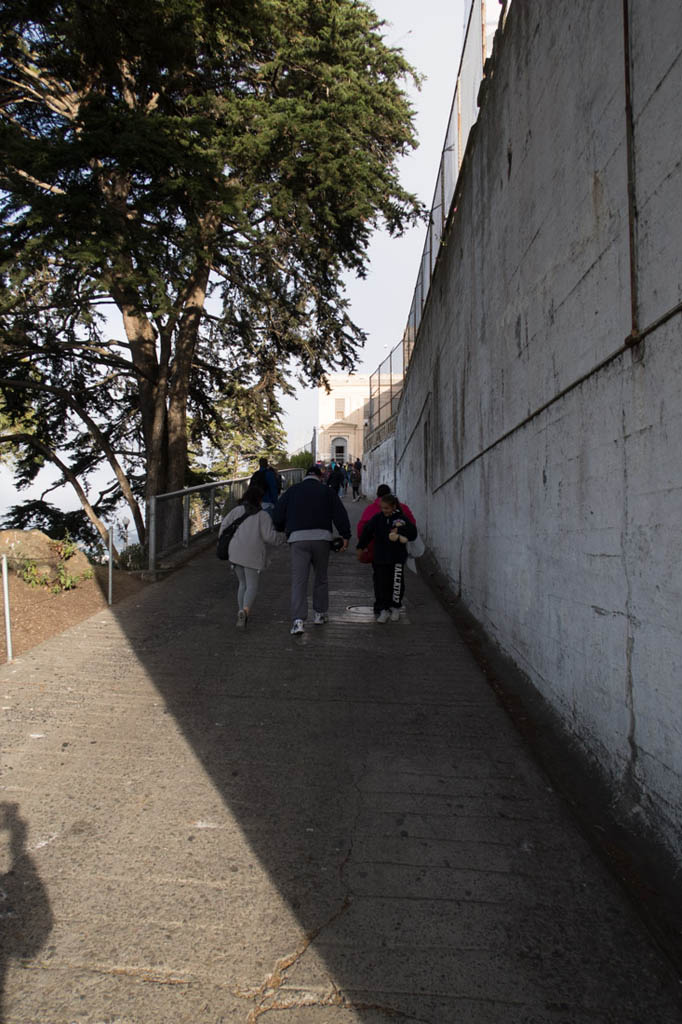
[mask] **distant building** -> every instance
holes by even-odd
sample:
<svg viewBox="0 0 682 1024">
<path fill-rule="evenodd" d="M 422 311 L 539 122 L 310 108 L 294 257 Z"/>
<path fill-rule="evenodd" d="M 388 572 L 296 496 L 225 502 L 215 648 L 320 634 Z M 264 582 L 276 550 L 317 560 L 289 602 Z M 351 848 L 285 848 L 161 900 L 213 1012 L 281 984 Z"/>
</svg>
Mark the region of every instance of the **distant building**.
<svg viewBox="0 0 682 1024">
<path fill-rule="evenodd" d="M 318 389 L 318 413 L 317 458 L 327 463 L 333 459 L 339 462 L 353 461 L 357 458 L 362 458 L 364 442 L 364 432 L 367 424 L 369 397 L 369 376 L 350 374 L 335 374 L 328 377 L 331 390 L 327 392 L 323 386 Z"/>
</svg>

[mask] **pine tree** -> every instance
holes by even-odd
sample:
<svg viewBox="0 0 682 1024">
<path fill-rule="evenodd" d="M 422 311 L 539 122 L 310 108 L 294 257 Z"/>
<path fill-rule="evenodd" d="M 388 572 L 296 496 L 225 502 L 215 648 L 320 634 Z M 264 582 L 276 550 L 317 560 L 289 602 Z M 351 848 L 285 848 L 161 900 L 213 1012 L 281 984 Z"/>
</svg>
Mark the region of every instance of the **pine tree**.
<svg viewBox="0 0 682 1024">
<path fill-rule="evenodd" d="M 150 0 L 146 3 L 12 0 L 0 5 L 3 46 L 0 58 L 0 412 L 14 424 L 31 415 L 31 429 L 5 432 L 0 440 L 19 447 L 19 481 L 28 481 L 47 460 L 81 491 L 81 502 L 97 525 L 99 508 L 86 498 L 87 477 L 105 460 L 112 470 L 112 495 L 124 495 L 142 539 L 145 533 L 139 500 L 186 485 L 189 447 L 229 430 L 244 431 L 250 393 L 265 397 L 276 414 L 276 391 L 290 389 L 290 366 L 308 383 L 318 384 L 328 370 L 350 370 L 364 333 L 349 319 L 342 277 L 349 271 L 363 276 L 370 235 L 380 221 L 397 234 L 423 212 L 397 180 L 396 159 L 414 145 L 410 108 L 401 87 L 411 70 L 400 53 L 383 44 L 379 19 L 363 0 Z M 108 307 L 122 320 L 122 336 L 113 338 L 102 313 Z"/>
</svg>

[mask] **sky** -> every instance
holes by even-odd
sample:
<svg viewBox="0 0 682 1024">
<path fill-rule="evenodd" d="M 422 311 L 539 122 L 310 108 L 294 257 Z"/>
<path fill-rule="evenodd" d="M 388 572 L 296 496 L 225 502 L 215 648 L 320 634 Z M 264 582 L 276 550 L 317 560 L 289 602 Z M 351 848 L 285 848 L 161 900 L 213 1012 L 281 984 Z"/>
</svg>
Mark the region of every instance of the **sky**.
<svg viewBox="0 0 682 1024">
<path fill-rule="evenodd" d="M 370 0 L 380 19 L 386 21 L 384 37 L 387 44 L 402 49 L 407 59 L 424 78 L 420 91 L 408 82 L 406 87 L 415 112 L 415 124 L 419 147 L 399 163 L 402 184 L 430 207 L 455 86 L 465 26 L 471 0 Z M 370 247 L 366 279 L 350 279 L 347 288 L 351 318 L 369 335 L 365 347 L 358 354 L 357 372 L 370 375 L 401 338 L 408 317 L 425 237 L 425 226 L 421 225 L 394 240 L 385 232 L 377 232 Z M 288 450 L 292 452 L 310 443 L 317 420 L 317 390 L 311 388 L 299 390 L 294 397 L 283 400 L 284 426 L 288 434 Z M 38 496 L 55 476 L 41 473 L 36 486 L 18 493 L 13 489 L 10 470 L 0 465 L 0 512 L 11 504 Z M 79 504 L 72 488 L 68 485 L 59 491 L 51 493 L 48 500 L 65 509 L 77 508 Z"/>
<path fill-rule="evenodd" d="M 386 44 L 402 49 L 407 59 L 425 79 L 419 92 L 411 84 L 407 90 L 413 106 L 419 147 L 399 163 L 402 184 L 430 208 L 454 92 L 465 26 L 471 4 L 467 0 L 370 0 L 378 15 L 387 22 L 383 30 Z M 399 238 L 392 238 L 385 232 L 376 233 L 370 249 L 367 277 L 363 280 L 350 279 L 347 288 L 351 318 L 369 335 L 364 349 L 359 352 L 357 372 L 370 375 L 401 339 L 408 317 L 427 229 L 421 225 Z M 317 389 L 299 389 L 294 397 L 283 400 L 284 424 L 288 434 L 290 453 L 309 443 L 317 418 Z"/>
</svg>

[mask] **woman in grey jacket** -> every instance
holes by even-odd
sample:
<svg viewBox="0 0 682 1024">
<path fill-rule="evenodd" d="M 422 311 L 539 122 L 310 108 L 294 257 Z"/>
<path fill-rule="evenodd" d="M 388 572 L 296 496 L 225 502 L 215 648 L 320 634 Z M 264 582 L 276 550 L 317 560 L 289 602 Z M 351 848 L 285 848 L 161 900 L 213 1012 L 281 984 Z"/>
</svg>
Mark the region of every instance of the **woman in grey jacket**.
<svg viewBox="0 0 682 1024">
<path fill-rule="evenodd" d="M 238 606 L 237 627 L 243 628 L 247 626 L 249 614 L 258 592 L 259 575 L 267 565 L 267 545 L 277 546 L 286 543 L 285 535 L 274 530 L 271 516 L 261 508 L 262 491 L 257 487 L 249 487 L 245 493 L 241 503 L 228 513 L 221 522 L 219 535 L 234 521 L 247 514 L 247 518 L 239 525 L 229 545 L 229 558 L 238 580 Z"/>
</svg>

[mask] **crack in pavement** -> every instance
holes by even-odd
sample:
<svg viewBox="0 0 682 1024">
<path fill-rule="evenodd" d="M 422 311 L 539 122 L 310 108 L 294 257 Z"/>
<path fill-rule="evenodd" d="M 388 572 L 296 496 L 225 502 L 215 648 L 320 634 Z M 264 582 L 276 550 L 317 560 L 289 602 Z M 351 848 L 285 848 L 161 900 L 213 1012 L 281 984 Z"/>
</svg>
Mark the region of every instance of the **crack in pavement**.
<svg viewBox="0 0 682 1024">
<path fill-rule="evenodd" d="M 308 1006 L 336 1006 L 352 1008 L 350 1003 L 330 978 L 331 991 L 324 995 L 309 992 L 293 1000 L 280 1001 L 280 992 L 290 969 L 302 959 L 312 944 L 324 930 L 330 927 L 344 915 L 352 904 L 353 896 L 351 888 L 346 884 L 346 890 L 341 907 L 316 929 L 305 937 L 298 949 L 277 961 L 273 971 L 268 976 L 258 990 L 245 994 L 247 998 L 261 1001 L 251 1010 L 246 1024 L 255 1024 L 258 1018 L 271 1011 L 293 1009 Z M 355 822 L 351 827 L 346 852 L 338 867 L 338 879 L 344 884 L 344 875 L 353 853 L 354 843 L 354 834 L 361 812 L 363 797 L 359 782 L 367 772 L 367 766 L 363 765 L 359 776 L 351 779 L 357 795 Z"/>
<path fill-rule="evenodd" d="M 284 1002 L 277 1000 L 257 1011 L 255 1016 L 250 1015 L 247 1024 L 251 1024 L 266 1013 L 273 1012 L 278 1012 L 315 1007 L 335 1007 L 351 1011 L 372 1011 L 381 1013 L 390 1018 L 397 1019 L 409 1020 L 416 1024 L 433 1024 L 431 1022 L 395 1008 L 376 1003 L 352 1000 L 337 989 L 332 982 L 333 991 L 326 995 L 321 995 L 310 992 L 303 994 L 296 999 L 290 999 Z"/>
<path fill-rule="evenodd" d="M 258 989 L 250 992 L 235 992 L 239 997 L 251 1000 L 260 1000 L 259 1005 L 255 1006 L 247 1019 L 247 1024 L 255 1024 L 259 1017 L 275 1007 L 272 1005 L 276 999 L 278 993 L 286 979 L 287 971 L 302 959 L 311 945 L 324 930 L 340 918 L 348 909 L 352 902 L 350 898 L 346 896 L 341 907 L 316 929 L 304 937 L 303 941 L 295 951 L 277 960 L 273 970 Z"/>
</svg>

